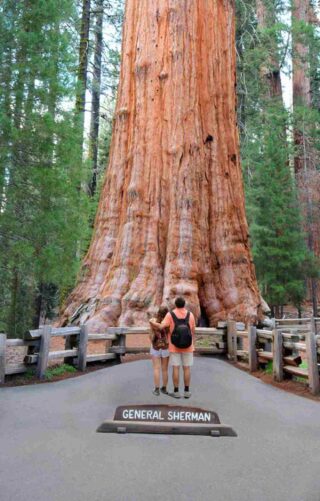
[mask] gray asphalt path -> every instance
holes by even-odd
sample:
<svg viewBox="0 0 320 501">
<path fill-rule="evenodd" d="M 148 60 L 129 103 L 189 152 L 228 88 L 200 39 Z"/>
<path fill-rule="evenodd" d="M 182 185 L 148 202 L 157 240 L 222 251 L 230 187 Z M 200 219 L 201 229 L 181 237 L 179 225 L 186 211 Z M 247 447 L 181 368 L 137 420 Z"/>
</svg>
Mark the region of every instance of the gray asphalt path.
<svg viewBox="0 0 320 501">
<path fill-rule="evenodd" d="M 281 391 L 262 382 L 218 359 L 196 358 L 193 374 L 193 395 L 189 402 L 184 400 L 180 403 L 207 408 L 218 412 L 222 423 L 232 425 L 238 434 L 237 438 L 96 434 L 96 428 L 103 420 L 112 418 L 116 406 L 124 404 L 178 403 L 166 396 L 156 397 L 151 394 L 152 369 L 150 361 L 145 360 L 108 368 L 77 378 L 55 383 L 24 387 L 0 389 L 0 501 L 121 501 L 170 500 L 261 501 L 320 501 L 320 404 Z"/>
</svg>

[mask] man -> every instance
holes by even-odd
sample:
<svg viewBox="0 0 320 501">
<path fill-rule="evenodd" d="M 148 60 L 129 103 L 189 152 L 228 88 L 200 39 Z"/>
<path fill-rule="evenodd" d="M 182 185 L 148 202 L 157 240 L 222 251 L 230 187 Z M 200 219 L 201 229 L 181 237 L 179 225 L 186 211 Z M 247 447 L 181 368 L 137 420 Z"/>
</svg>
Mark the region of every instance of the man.
<svg viewBox="0 0 320 501">
<path fill-rule="evenodd" d="M 170 364 L 173 368 L 173 378 L 174 392 L 169 394 L 175 398 L 180 398 L 179 387 L 179 383 L 180 367 L 183 366 L 184 384 L 184 398 L 190 398 L 191 394 L 190 390 L 191 370 L 193 363 L 193 358 L 195 334 L 195 319 L 193 314 L 185 308 L 185 299 L 179 296 L 175 301 L 175 309 L 168 313 L 162 322 L 158 323 L 150 319 L 150 324 L 154 327 L 161 329 L 169 328 L 169 333 L 168 337 L 170 357 Z"/>
</svg>

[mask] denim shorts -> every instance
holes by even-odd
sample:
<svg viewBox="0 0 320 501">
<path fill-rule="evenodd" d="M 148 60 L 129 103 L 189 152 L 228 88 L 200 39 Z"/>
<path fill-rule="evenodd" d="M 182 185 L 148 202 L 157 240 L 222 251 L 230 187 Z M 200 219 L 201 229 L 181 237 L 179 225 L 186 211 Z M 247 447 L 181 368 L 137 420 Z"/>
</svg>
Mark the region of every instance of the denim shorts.
<svg viewBox="0 0 320 501">
<path fill-rule="evenodd" d="M 156 350 L 151 346 L 150 350 L 150 354 L 153 356 L 161 358 L 165 358 L 169 357 L 169 350 L 167 349 L 162 349 Z"/>
</svg>

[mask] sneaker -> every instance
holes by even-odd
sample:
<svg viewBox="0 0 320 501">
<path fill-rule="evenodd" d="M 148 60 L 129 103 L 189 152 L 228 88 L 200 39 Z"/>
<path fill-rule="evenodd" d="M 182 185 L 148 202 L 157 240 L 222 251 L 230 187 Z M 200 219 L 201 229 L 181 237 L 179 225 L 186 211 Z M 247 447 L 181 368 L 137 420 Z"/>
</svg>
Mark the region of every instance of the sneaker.
<svg viewBox="0 0 320 501">
<path fill-rule="evenodd" d="M 189 398 L 191 397 L 191 392 L 189 391 L 184 391 L 184 398 L 188 399 Z"/>
<path fill-rule="evenodd" d="M 172 393 L 168 393 L 168 395 L 174 398 L 178 398 L 177 399 L 181 398 L 181 396 L 179 392 L 170 392 Z"/>
<path fill-rule="evenodd" d="M 160 395 L 160 391 L 159 388 L 156 388 L 152 391 L 153 395 L 159 396 Z"/>
<path fill-rule="evenodd" d="M 160 392 L 161 390 L 161 394 L 162 393 L 166 395 L 168 395 L 168 392 L 166 388 L 161 388 Z"/>
</svg>

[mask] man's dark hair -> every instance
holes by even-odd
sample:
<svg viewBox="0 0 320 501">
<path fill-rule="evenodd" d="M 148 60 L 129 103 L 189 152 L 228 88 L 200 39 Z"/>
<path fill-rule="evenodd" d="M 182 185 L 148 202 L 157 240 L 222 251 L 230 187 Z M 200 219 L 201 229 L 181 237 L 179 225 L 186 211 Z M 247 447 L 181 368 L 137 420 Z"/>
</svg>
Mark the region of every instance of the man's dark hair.
<svg viewBox="0 0 320 501">
<path fill-rule="evenodd" d="M 180 297 L 176 298 L 175 302 L 175 306 L 178 308 L 182 308 L 184 307 L 186 303 L 184 298 L 183 297 Z"/>
</svg>

